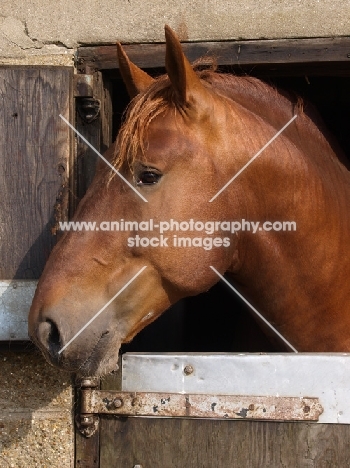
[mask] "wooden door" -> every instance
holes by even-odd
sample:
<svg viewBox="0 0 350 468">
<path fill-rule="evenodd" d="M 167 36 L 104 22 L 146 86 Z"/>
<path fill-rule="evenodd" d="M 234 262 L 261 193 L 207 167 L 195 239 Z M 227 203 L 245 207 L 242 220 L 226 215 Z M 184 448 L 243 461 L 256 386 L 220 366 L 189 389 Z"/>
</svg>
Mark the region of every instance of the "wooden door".
<svg viewBox="0 0 350 468">
<path fill-rule="evenodd" d="M 93 468 L 264 468 L 343 468 L 350 465 L 350 425 L 298 422 L 280 422 L 205 420 L 162 418 L 120 417 L 111 415 L 99 415 L 99 429 L 92 437 L 87 439 L 78 434 L 76 441 L 76 467 Z M 101 390 L 120 390 L 121 376 L 119 372 L 104 379 L 101 384 Z"/>
<path fill-rule="evenodd" d="M 0 261 L 1 300 L 0 309 L 0 340 L 27 340 L 27 313 L 35 287 L 36 281 L 40 276 L 52 248 L 56 242 L 59 234 L 59 222 L 67 219 L 68 214 L 72 173 L 72 162 L 74 150 L 71 132 L 59 115 L 72 120 L 72 91 L 73 69 L 66 67 L 52 67 L 2 66 L 0 70 Z"/>
<path fill-rule="evenodd" d="M 72 143 L 70 131 L 58 115 L 62 114 L 68 119 L 72 119 L 72 105 L 71 92 L 73 71 L 70 67 L 0 67 L 0 151 L 1 157 L 0 184 L 1 188 L 0 207 L 1 224 L 0 237 L 0 279 L 37 279 L 40 275 L 49 253 L 56 241 L 58 222 L 67 218 L 68 208 L 70 167 Z"/>
</svg>

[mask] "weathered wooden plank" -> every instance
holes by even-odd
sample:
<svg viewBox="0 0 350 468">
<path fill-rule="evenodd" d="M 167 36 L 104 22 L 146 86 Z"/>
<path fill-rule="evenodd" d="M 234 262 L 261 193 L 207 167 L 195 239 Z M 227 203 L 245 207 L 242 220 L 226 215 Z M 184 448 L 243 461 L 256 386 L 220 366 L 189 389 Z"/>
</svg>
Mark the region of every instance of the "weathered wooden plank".
<svg viewBox="0 0 350 468">
<path fill-rule="evenodd" d="M 188 58 L 192 61 L 206 55 L 215 56 L 219 65 L 230 65 L 234 64 L 243 65 L 281 63 L 295 64 L 300 63 L 316 63 L 341 62 L 350 63 L 350 38 L 346 37 L 339 38 L 271 40 L 251 41 L 229 41 L 217 42 L 183 43 L 183 49 Z M 118 68 L 117 53 L 116 46 L 109 46 L 85 47 L 78 48 L 77 64 L 80 71 L 85 72 L 86 67 L 101 70 Z M 127 44 L 123 46 L 132 61 L 142 68 L 164 67 L 165 44 Z"/>
<path fill-rule="evenodd" d="M 93 74 L 93 97 L 100 102 L 100 112 L 98 116 L 93 122 L 89 123 L 84 122 L 78 112 L 76 116 L 76 128 L 96 149 L 102 153 L 109 147 L 112 142 L 112 114 L 111 91 L 110 86 L 107 80 L 104 82 L 101 72 L 97 72 Z M 77 206 L 77 201 L 83 197 L 94 176 L 98 157 L 94 151 L 78 138 L 77 143 L 77 178 L 76 182 L 77 186 L 76 191 L 78 198 L 75 204 Z"/>
<path fill-rule="evenodd" d="M 0 185 L 1 189 L 0 206 L 0 279 L 38 279 L 49 254 L 56 241 L 56 228 L 59 221 L 67 218 L 69 193 L 68 185 L 71 151 L 71 132 L 64 122 L 60 119 L 59 114 L 64 115 L 67 119 L 71 119 L 71 93 L 73 70 L 67 67 L 0 67 Z"/>
<path fill-rule="evenodd" d="M 76 128 L 99 152 L 103 153 L 111 143 L 112 137 L 112 117 L 111 90 L 108 82 L 103 82 L 102 74 L 99 72 L 93 74 L 93 80 L 92 93 L 94 98 L 99 100 L 101 105 L 99 115 L 93 122 L 89 123 L 84 122 L 77 112 L 76 117 Z M 94 176 L 96 165 L 99 157 L 83 142 L 77 139 L 77 156 L 76 169 L 77 175 L 75 192 L 77 195 L 73 208 L 75 208 L 79 199 L 83 197 Z M 75 448 L 76 452 L 75 463 L 75 468 L 98 468 L 101 466 L 99 462 L 100 434 L 99 428 L 90 438 L 84 437 L 76 428 Z M 115 383 L 113 379 L 113 384 L 115 389 Z M 79 401 L 77 406 L 79 409 Z"/>
<path fill-rule="evenodd" d="M 76 428 L 75 435 L 75 468 L 98 468 L 101 466 L 99 462 L 99 454 L 100 432 L 98 431 L 93 435 L 89 438 L 84 437 Z"/>
<path fill-rule="evenodd" d="M 307 423 L 281 423 L 265 422 L 190 420 L 166 419 L 160 420 L 137 418 L 119 419 L 104 415 L 101 419 L 101 434 L 100 464 L 105 468 L 124 467 L 132 467 L 138 464 L 143 467 L 162 468 L 214 468 L 284 468 L 294 467 L 303 468 L 321 468 L 325 467 L 342 468 L 350 465 L 350 425 L 319 425 Z"/>
</svg>

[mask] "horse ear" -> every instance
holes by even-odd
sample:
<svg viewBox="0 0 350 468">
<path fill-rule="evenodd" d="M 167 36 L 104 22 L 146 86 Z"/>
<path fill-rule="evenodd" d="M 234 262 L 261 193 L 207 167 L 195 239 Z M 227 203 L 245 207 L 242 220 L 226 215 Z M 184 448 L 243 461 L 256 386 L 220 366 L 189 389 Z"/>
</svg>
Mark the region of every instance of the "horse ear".
<svg viewBox="0 0 350 468">
<path fill-rule="evenodd" d="M 120 43 L 117 43 L 117 52 L 119 64 L 119 69 L 123 80 L 126 86 L 129 95 L 131 99 L 141 92 L 145 90 L 154 82 L 153 78 L 130 61 L 122 47 Z"/>
<path fill-rule="evenodd" d="M 204 95 L 208 92 L 193 69 L 190 63 L 184 54 L 179 40 L 173 30 L 167 25 L 165 26 L 166 48 L 166 69 L 170 80 L 173 86 L 178 102 L 181 107 L 186 107 L 197 102 L 199 94 Z"/>
</svg>

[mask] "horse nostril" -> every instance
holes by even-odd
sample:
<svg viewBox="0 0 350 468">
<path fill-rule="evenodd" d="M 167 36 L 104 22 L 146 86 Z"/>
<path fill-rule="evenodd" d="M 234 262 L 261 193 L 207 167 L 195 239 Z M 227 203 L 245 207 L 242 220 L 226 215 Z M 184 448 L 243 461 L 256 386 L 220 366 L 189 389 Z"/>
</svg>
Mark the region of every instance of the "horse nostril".
<svg viewBox="0 0 350 468">
<path fill-rule="evenodd" d="M 46 321 L 39 324 L 38 331 L 38 337 L 40 342 L 50 354 L 54 358 L 58 359 L 58 352 L 61 348 L 61 343 L 60 334 L 57 325 L 52 320 L 48 319 Z"/>
<path fill-rule="evenodd" d="M 50 330 L 48 338 L 49 350 L 51 354 L 56 355 L 60 349 L 61 347 L 61 343 L 60 334 L 58 328 L 54 322 L 50 320 L 46 320 L 51 326 L 51 330 Z"/>
</svg>

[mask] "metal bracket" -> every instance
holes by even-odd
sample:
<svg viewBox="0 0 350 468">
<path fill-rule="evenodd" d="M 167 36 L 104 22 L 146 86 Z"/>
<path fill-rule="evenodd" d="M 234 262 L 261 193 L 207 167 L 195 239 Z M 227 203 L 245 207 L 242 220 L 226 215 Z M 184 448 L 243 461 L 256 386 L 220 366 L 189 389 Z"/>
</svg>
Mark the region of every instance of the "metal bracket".
<svg viewBox="0 0 350 468">
<path fill-rule="evenodd" d="M 99 391 L 95 389 L 99 388 L 99 379 L 93 378 L 86 378 L 75 383 L 81 388 L 80 395 L 80 412 L 77 414 L 75 419 L 76 425 L 81 434 L 87 438 L 89 438 L 95 434 L 98 429 L 99 425 L 99 418 L 98 414 L 91 413 L 88 409 L 87 401 L 89 401 L 89 397 L 92 391 Z"/>
<path fill-rule="evenodd" d="M 80 97 L 76 99 L 76 104 L 78 113 L 83 121 L 88 124 L 92 123 L 99 116 L 101 104 L 100 100 L 89 97 Z"/>
<path fill-rule="evenodd" d="M 74 96 L 76 99 L 76 105 L 78 113 L 83 121 L 88 124 L 94 121 L 98 116 L 100 112 L 101 104 L 100 100 L 96 99 L 93 92 L 94 88 L 94 75 L 84 74 L 78 74 L 74 76 Z"/>
<path fill-rule="evenodd" d="M 86 74 L 77 74 L 75 75 L 74 76 L 74 97 L 93 97 L 94 81 L 94 75 Z"/>
<path fill-rule="evenodd" d="M 33 280 L 0 280 L 0 341 L 25 341 L 29 340 L 28 333 L 28 312 L 36 289 L 37 281 Z"/>
<path fill-rule="evenodd" d="M 84 390 L 83 406 L 84 412 L 84 417 L 91 417 L 95 414 L 111 414 L 123 416 L 204 418 L 229 420 L 234 419 L 288 421 L 318 421 L 319 417 L 323 410 L 318 398 L 304 397 L 250 396 L 161 393 L 154 393 L 107 391 L 95 390 L 91 388 Z"/>
</svg>

